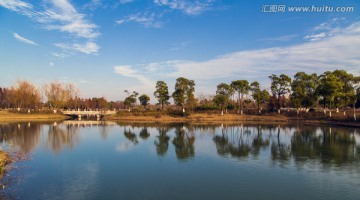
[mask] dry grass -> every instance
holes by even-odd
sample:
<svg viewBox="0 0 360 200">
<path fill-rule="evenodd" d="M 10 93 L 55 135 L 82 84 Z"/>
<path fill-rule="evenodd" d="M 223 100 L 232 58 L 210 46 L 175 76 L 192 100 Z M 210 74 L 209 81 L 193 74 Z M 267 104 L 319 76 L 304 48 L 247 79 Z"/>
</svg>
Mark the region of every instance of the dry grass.
<svg viewBox="0 0 360 200">
<path fill-rule="evenodd" d="M 10 162 L 11 162 L 11 160 L 8 154 L 1 150 L 0 151 L 0 178 L 2 178 L 4 174 L 6 165 Z"/>
<path fill-rule="evenodd" d="M 67 118 L 66 116 L 59 114 L 37 114 L 39 113 L 34 114 L 30 113 L 31 114 L 26 113 L 22 113 L 10 112 L 6 110 L 0 110 L 0 120 L 1 122 L 16 121 L 29 121 L 27 120 L 36 121 L 41 121 L 58 120 L 62 120 Z"/>
<path fill-rule="evenodd" d="M 248 115 L 226 114 L 222 116 L 218 114 L 192 114 L 186 117 L 174 117 L 167 115 L 162 115 L 161 117 L 155 116 L 134 116 L 130 115 L 112 115 L 105 118 L 107 120 L 123 121 L 138 122 L 203 122 L 207 123 L 211 122 L 241 122 L 245 121 L 264 122 L 287 122 L 288 118 L 284 116 L 262 116 Z"/>
</svg>

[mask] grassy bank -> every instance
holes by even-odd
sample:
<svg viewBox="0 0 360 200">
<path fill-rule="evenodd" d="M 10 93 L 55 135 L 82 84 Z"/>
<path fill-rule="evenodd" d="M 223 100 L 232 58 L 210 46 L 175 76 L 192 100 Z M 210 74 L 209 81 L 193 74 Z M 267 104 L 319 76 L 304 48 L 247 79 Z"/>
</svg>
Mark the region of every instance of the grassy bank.
<svg viewBox="0 0 360 200">
<path fill-rule="evenodd" d="M 58 120 L 62 120 L 67 119 L 67 116 L 61 115 L 62 114 L 43 113 L 23 113 L 12 111 L 4 110 L 0 110 L 0 120 L 1 122 L 22 121 L 43 121 Z"/>
<path fill-rule="evenodd" d="M 120 121 L 137 121 L 144 122 L 148 121 L 155 122 L 203 122 L 208 123 L 215 122 L 213 123 L 226 122 L 230 122 L 251 121 L 274 122 L 287 122 L 288 118 L 284 116 L 275 116 L 277 117 L 269 116 L 243 115 L 233 114 L 226 114 L 222 116 L 218 114 L 203 114 L 195 113 L 184 117 L 178 116 L 173 116 L 168 114 L 160 113 L 153 114 L 146 113 L 148 114 L 130 113 L 123 113 L 121 114 L 111 115 L 104 118 L 105 120 Z"/>
<path fill-rule="evenodd" d="M 220 114 L 212 113 L 193 113 L 187 116 L 182 116 L 174 115 L 170 113 L 152 112 L 121 112 L 115 115 L 107 116 L 103 119 L 111 121 L 134 122 L 144 122 L 167 123 L 175 122 L 198 123 L 204 123 L 208 124 L 213 123 L 237 123 L 241 122 L 254 123 L 260 123 L 264 124 L 273 123 L 291 123 L 298 122 L 308 124 L 321 124 L 341 126 L 356 127 L 360 127 L 360 122 L 350 121 L 344 118 L 334 117 L 335 118 L 324 117 L 320 112 L 319 116 L 315 115 L 310 116 L 292 115 L 287 114 L 289 113 L 284 113 L 280 115 L 276 113 L 261 115 L 248 115 L 230 114 L 226 114 L 222 116 Z"/>
<path fill-rule="evenodd" d="M 134 112 L 120 112 L 114 115 L 110 115 L 103 118 L 103 120 L 113 121 L 134 122 L 144 122 L 167 123 L 175 122 L 192 123 L 204 123 L 208 124 L 213 123 L 236 123 L 243 122 L 266 123 L 289 123 L 298 122 L 310 124 L 322 124 L 342 126 L 360 127 L 360 122 L 349 121 L 349 119 L 343 117 L 339 114 L 339 116 L 331 118 L 327 117 L 320 113 L 316 113 L 304 115 L 299 115 L 284 112 L 280 115 L 274 113 L 259 115 L 245 115 L 233 114 L 235 113 L 221 115 L 218 113 L 193 113 L 186 116 L 182 116 L 182 113 L 175 112 L 145 111 L 136 111 Z M 0 110 L 0 122 L 10 122 L 33 121 L 56 121 L 68 119 L 67 116 L 50 112 L 44 113 L 30 113 L 2 110 Z"/>
</svg>

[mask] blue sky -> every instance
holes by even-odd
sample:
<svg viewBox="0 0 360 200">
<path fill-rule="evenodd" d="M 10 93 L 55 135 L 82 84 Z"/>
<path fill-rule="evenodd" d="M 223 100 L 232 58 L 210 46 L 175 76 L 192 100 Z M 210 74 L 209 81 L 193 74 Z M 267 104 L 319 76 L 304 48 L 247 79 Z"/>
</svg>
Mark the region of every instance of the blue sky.
<svg viewBox="0 0 360 200">
<path fill-rule="evenodd" d="M 15 84 L 17 80 L 28 80 L 39 86 L 54 80 L 61 82 L 73 82 L 80 89 L 82 97 L 105 97 L 109 100 L 122 100 L 126 95 L 123 90 L 135 90 L 152 96 L 157 79 L 168 83 L 172 93 L 176 77 L 182 76 L 196 81 L 196 94 L 210 95 L 215 93 L 216 85 L 223 82 L 229 83 L 233 80 L 243 79 L 260 82 L 266 89 L 269 84 L 268 75 L 284 73 L 293 76 L 295 72 L 302 71 L 309 73 L 321 73 L 328 70 L 343 69 L 360 76 L 360 2 L 356 0 L 307 0 L 303 1 L 253 0 L 199 0 L 195 1 L 165 0 L 44 0 L 40 1 L 20 0 L 0 0 L 0 87 L 8 87 Z M 335 8 L 349 7 L 354 9 L 350 12 L 290 12 L 289 8 L 294 6 L 323 8 L 327 6 Z M 270 10 L 270 6 L 280 6 L 285 8 L 284 12 L 277 10 Z"/>
</svg>

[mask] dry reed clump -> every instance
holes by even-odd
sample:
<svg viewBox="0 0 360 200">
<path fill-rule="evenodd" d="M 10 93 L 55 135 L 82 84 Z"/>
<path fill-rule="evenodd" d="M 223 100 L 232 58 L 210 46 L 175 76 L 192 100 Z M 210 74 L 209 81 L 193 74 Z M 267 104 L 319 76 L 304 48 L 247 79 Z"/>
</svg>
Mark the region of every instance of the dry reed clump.
<svg viewBox="0 0 360 200">
<path fill-rule="evenodd" d="M 7 164 L 11 162 L 10 156 L 5 152 L 1 150 L 0 151 L 0 178 L 2 178 L 4 174 L 5 170 Z"/>
</svg>

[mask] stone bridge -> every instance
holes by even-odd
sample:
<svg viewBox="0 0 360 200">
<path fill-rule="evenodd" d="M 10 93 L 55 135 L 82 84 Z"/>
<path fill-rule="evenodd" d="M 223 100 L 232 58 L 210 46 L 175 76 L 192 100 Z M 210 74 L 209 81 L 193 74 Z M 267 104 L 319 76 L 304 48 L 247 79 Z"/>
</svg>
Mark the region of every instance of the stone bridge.
<svg viewBox="0 0 360 200">
<path fill-rule="evenodd" d="M 92 116 L 97 118 L 98 119 L 99 119 L 104 116 L 109 115 L 116 114 L 116 111 L 114 110 L 101 110 L 97 111 L 87 110 L 62 110 L 62 112 L 65 116 L 66 115 L 79 118 L 80 119 L 85 116 L 87 117 Z"/>
</svg>

